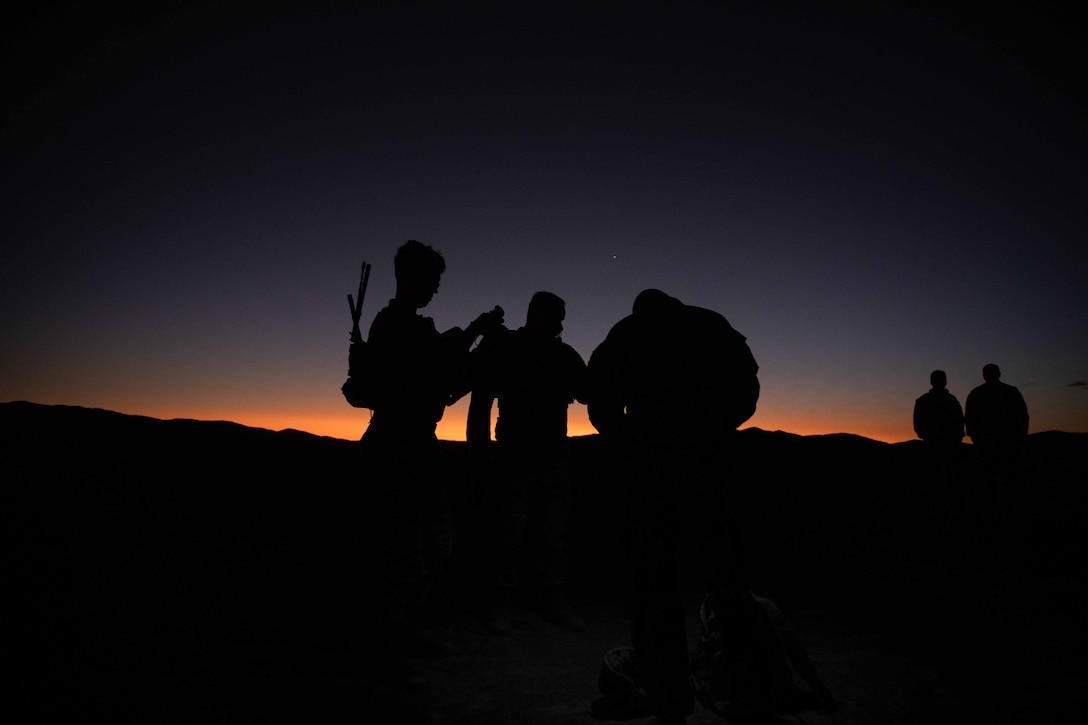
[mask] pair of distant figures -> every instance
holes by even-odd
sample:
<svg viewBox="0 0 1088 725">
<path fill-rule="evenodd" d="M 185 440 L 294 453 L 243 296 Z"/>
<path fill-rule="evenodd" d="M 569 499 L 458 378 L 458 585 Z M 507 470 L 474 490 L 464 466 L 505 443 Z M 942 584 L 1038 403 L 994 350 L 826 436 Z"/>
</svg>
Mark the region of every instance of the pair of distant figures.
<svg viewBox="0 0 1088 725">
<path fill-rule="evenodd" d="M 985 382 L 972 390 L 967 397 L 965 410 L 948 390 L 946 372 L 936 369 L 930 374 L 931 390 L 917 399 L 914 406 L 913 423 L 915 432 L 926 444 L 929 450 L 931 496 L 940 495 L 934 488 L 941 486 L 952 491 L 957 498 L 955 505 L 962 508 L 960 452 L 964 434 L 972 438 L 975 470 L 989 497 L 1003 495 L 1019 478 L 1022 449 L 1028 433 L 1029 417 L 1024 397 L 1016 387 L 1002 382 L 999 366 L 992 363 L 984 366 L 982 371 Z"/>
</svg>

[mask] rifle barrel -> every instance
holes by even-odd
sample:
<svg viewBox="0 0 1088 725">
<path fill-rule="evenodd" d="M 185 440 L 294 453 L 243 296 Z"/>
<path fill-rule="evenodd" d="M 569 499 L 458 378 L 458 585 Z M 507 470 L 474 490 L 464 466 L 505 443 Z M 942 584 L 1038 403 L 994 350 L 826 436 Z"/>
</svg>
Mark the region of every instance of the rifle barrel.
<svg viewBox="0 0 1088 725">
<path fill-rule="evenodd" d="M 368 283 L 371 265 L 364 261 L 362 267 L 360 283 L 358 292 L 359 308 L 361 309 Z"/>
<path fill-rule="evenodd" d="M 369 277 L 370 269 L 371 265 L 363 261 L 362 266 L 360 280 L 357 295 L 358 302 L 356 303 L 351 294 L 347 295 L 353 322 L 357 326 L 360 318 L 364 299 Z"/>
</svg>

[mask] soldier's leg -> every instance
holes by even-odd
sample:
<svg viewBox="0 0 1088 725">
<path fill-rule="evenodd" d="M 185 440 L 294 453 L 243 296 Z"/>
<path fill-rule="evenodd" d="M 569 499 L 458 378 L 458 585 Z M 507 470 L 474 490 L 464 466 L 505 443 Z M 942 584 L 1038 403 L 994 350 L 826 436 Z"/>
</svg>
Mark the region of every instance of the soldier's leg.
<svg viewBox="0 0 1088 725">
<path fill-rule="evenodd" d="M 485 495 L 485 510 L 487 511 L 489 538 L 485 601 L 487 624 L 492 633 L 507 634 L 512 631 L 511 614 L 513 591 L 517 585 L 529 502 L 526 494 L 525 465 L 516 452 L 503 445 L 500 449 L 498 474 L 492 481 Z"/>
<path fill-rule="evenodd" d="M 638 670 L 654 713 L 660 717 L 682 717 L 691 713 L 694 703 L 690 683 L 689 663 L 684 610 L 677 579 L 676 540 L 682 522 L 678 520 L 673 475 L 668 465 L 649 466 L 634 474 L 626 535 L 630 573 L 631 599 L 629 609 L 629 627 Z"/>
<path fill-rule="evenodd" d="M 541 460 L 532 484 L 535 509 L 538 513 L 537 556 L 539 576 L 543 589 L 541 612 L 545 619 L 568 631 L 583 631 L 586 627 L 585 621 L 575 613 L 567 598 L 565 589 L 567 569 L 566 534 L 570 508 L 570 485 L 564 450 L 547 452 L 546 460 Z"/>
</svg>

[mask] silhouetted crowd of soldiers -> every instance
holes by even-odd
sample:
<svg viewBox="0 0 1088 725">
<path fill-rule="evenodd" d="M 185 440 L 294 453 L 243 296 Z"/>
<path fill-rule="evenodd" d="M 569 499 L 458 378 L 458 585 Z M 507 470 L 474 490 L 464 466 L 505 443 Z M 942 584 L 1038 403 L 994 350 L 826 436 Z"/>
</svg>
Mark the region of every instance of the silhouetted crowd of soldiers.
<svg viewBox="0 0 1088 725">
<path fill-rule="evenodd" d="M 439 251 L 413 240 L 399 247 L 395 257 L 396 293 L 373 321 L 366 344 L 372 420 L 361 441 L 368 459 L 373 525 L 380 528 L 376 596 L 382 601 L 378 636 L 389 638 L 379 650 L 442 654 L 447 644 L 426 638 L 413 620 L 413 611 L 449 567 L 452 550 L 451 508 L 440 467 L 436 427 L 448 405 L 471 394 L 466 433 L 474 466 L 494 472 L 485 477 L 488 531 L 486 621 L 492 633 L 511 632 L 511 603 L 523 550 L 534 553 L 543 618 L 569 631 L 587 628 L 565 596 L 565 532 L 571 500 L 567 459 L 567 407 L 576 400 L 587 405 L 590 421 L 608 443 L 625 488 L 623 540 L 629 574 L 627 611 L 631 644 L 623 674 L 637 682 L 638 701 L 617 702 L 624 716 L 653 715 L 662 723 L 683 722 L 693 709 L 696 693 L 705 705 L 734 720 L 807 709 L 833 710 L 838 706 L 769 601 L 752 595 L 744 581 L 741 541 L 724 496 L 734 430 L 754 414 L 759 393 L 758 366 L 744 338 L 717 312 L 692 306 L 653 288 L 635 298 L 631 314 L 616 323 L 587 362 L 560 338 L 566 311 L 562 298 L 542 291 L 531 298 L 524 327 L 507 330 L 501 308 L 481 314 L 465 327 L 438 332 L 432 319 L 419 313 L 436 295 L 446 263 Z M 1017 389 L 1000 382 L 997 365 L 984 368 L 986 383 L 970 393 L 965 417 L 940 370 L 931 375 L 932 390 L 916 400 L 914 428 L 930 450 L 933 485 L 955 489 L 964 426 L 995 475 L 1011 475 L 1010 455 L 1027 431 L 1027 412 Z M 708 561 L 701 667 L 689 651 L 676 565 L 677 542 L 684 535 L 694 540 Z M 792 684 L 791 668 L 809 685 L 806 700 Z M 496 443 L 491 446 L 491 411 L 497 400 Z"/>
</svg>

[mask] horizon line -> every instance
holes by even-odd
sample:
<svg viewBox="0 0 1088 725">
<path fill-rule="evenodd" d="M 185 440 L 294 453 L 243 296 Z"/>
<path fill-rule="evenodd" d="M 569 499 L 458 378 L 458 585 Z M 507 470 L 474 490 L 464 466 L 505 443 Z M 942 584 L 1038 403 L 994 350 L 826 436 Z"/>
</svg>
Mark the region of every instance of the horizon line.
<svg viewBox="0 0 1088 725">
<path fill-rule="evenodd" d="M 27 400 L 10 400 L 1 404 L 22 404 L 43 407 L 71 408 L 101 411 L 131 417 L 140 417 L 163 421 L 189 421 L 211 423 L 227 423 L 243 427 L 279 433 L 295 432 L 316 437 L 349 442 L 358 442 L 358 437 L 347 437 L 327 432 L 315 432 L 306 428 L 289 425 L 282 427 L 220 417 L 198 417 L 183 415 L 168 417 L 143 413 L 132 413 L 99 406 L 62 403 L 39 403 Z M 921 441 L 917 437 L 894 441 L 884 440 L 863 434 L 844 430 L 814 433 L 800 433 L 780 428 L 772 429 L 758 426 L 739 427 L 736 432 L 751 431 L 772 434 L 781 434 L 804 437 L 852 436 L 888 445 Z M 1088 435 L 1088 432 L 1067 431 L 1058 429 L 1049 429 L 1045 431 L 1034 431 L 1027 435 L 1038 435 L 1042 433 L 1063 433 L 1075 435 Z M 567 434 L 567 439 L 579 439 L 600 436 L 598 431 L 582 433 Z M 466 443 L 465 439 L 436 435 L 439 441 L 449 443 Z M 963 443 L 967 445 L 973 445 L 965 435 Z"/>
</svg>

